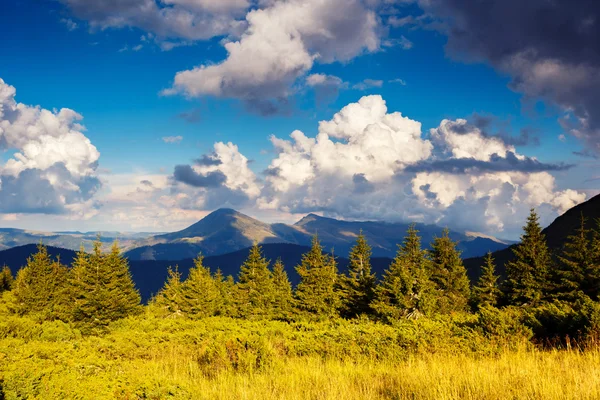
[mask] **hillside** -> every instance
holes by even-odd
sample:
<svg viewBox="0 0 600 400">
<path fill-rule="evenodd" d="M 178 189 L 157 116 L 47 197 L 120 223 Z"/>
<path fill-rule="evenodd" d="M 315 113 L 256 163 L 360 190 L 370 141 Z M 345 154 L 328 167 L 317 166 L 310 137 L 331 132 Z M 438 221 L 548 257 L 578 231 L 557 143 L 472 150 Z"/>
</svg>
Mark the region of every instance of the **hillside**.
<svg viewBox="0 0 600 400">
<path fill-rule="evenodd" d="M 347 255 L 361 229 L 366 236 L 375 256 L 391 258 L 395 255 L 398 243 L 402 242 L 409 225 L 405 223 L 390 223 L 371 221 L 343 221 L 309 214 L 293 225 L 289 225 L 281 223 L 267 224 L 231 209 L 219 209 L 187 228 L 177 232 L 155 236 L 140 242 L 140 246 L 131 250 L 126 253 L 130 260 L 177 260 L 195 257 L 200 252 L 209 256 L 225 254 L 246 248 L 256 242 L 262 244 L 283 243 L 308 246 L 314 234 L 318 234 L 321 242 L 326 250 L 333 249 L 337 255 Z M 451 237 L 458 242 L 464 257 L 483 255 L 488 251 L 495 251 L 506 247 L 511 243 L 470 233 L 451 232 Z M 417 228 L 423 237 L 423 243 L 427 245 L 437 236 L 441 235 L 443 229 L 434 225 L 417 224 Z"/>
<path fill-rule="evenodd" d="M 547 240 L 548 245 L 552 252 L 556 253 L 562 250 L 568 236 L 574 232 L 577 227 L 579 227 L 582 215 L 587 219 L 586 226 L 589 229 L 597 227 L 600 220 L 600 195 L 598 195 L 574 207 L 555 219 L 550 225 L 543 230 Z M 513 258 L 512 246 L 493 253 L 500 275 L 504 275 L 505 271 L 505 264 Z M 473 273 L 472 277 L 477 277 L 479 273 L 479 269 L 483 262 L 483 257 L 467 258 L 464 265 Z"/>
</svg>

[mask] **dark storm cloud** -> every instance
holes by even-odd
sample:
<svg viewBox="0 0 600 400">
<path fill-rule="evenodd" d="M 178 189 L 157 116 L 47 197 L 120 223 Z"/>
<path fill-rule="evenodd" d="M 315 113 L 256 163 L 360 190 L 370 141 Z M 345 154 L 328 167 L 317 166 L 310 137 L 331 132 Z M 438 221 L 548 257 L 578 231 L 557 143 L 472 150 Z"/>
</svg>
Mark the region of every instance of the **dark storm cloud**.
<svg viewBox="0 0 600 400">
<path fill-rule="evenodd" d="M 413 173 L 424 172 L 443 172 L 455 174 L 471 174 L 479 172 L 483 173 L 492 172 L 518 172 L 531 173 L 547 171 L 561 171 L 569 169 L 574 165 L 560 163 L 556 164 L 543 163 L 531 158 L 518 159 L 513 152 L 507 152 L 506 157 L 501 157 L 497 154 L 493 154 L 488 162 L 471 158 L 454 158 L 445 160 L 427 161 L 423 161 L 413 165 L 408 166 L 404 171 Z"/>
<path fill-rule="evenodd" d="M 177 165 L 174 170 L 173 179 L 176 181 L 195 187 L 212 188 L 221 186 L 226 180 L 225 175 L 219 171 L 210 172 L 205 175 L 199 174 L 189 165 Z"/>
<path fill-rule="evenodd" d="M 567 130 L 587 141 L 596 151 L 600 151 L 600 97 L 600 0 L 481 0 L 475 1 L 453 0 L 420 0 L 419 4 L 428 13 L 432 13 L 442 20 L 445 32 L 448 36 L 447 52 L 457 59 L 488 62 L 503 73 L 507 73 L 512 77 L 511 88 L 533 99 L 541 98 L 571 112 L 576 116 Z"/>
</svg>

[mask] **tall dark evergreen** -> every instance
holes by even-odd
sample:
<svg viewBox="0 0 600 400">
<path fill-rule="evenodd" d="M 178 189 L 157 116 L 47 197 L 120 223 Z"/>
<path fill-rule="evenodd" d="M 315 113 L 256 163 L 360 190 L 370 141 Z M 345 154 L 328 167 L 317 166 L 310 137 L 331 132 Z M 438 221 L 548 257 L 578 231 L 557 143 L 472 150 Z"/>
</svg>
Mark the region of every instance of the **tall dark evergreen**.
<svg viewBox="0 0 600 400">
<path fill-rule="evenodd" d="M 294 301 L 293 297 L 292 286 L 290 282 L 283 263 L 279 257 L 275 263 L 272 270 L 273 292 L 273 302 L 272 317 L 276 319 L 282 319 L 286 320 L 292 317 Z"/>
<path fill-rule="evenodd" d="M 590 237 L 590 232 L 586 227 L 586 219 L 582 213 L 579 227 L 572 234 L 568 236 L 561 255 L 558 258 L 559 262 L 555 272 L 555 287 L 554 291 L 557 298 L 567 301 L 574 301 L 583 297 L 592 295 L 594 283 L 591 279 L 590 273 L 593 269 L 592 251 Z"/>
<path fill-rule="evenodd" d="M 37 253 L 28 258 L 26 266 L 19 271 L 14 282 L 15 308 L 19 314 L 32 314 L 41 319 L 50 320 L 60 318 L 63 316 L 65 304 L 67 303 L 65 290 L 68 270 L 66 266 L 62 265 L 59 260 L 52 260 L 45 245 L 39 244 Z"/>
<path fill-rule="evenodd" d="M 597 219 L 595 228 L 592 231 L 590 246 L 590 252 L 591 264 L 588 271 L 586 273 L 586 278 L 588 294 L 594 301 L 600 301 L 600 219 Z"/>
<path fill-rule="evenodd" d="M 237 308 L 241 317 L 252 318 L 269 317 L 273 301 L 273 286 L 271 274 L 269 267 L 269 261 L 263 257 L 260 246 L 256 242 L 250 250 L 248 257 L 245 262 L 241 266 L 235 291 Z"/>
<path fill-rule="evenodd" d="M 544 234 L 540 225 L 537 213 L 532 209 L 524 228 L 524 232 L 521 236 L 521 241 L 513 250 L 515 259 L 507 263 L 506 268 L 507 279 L 505 287 L 508 304 L 519 306 L 526 305 L 537 305 L 544 301 L 551 287 L 549 279 L 549 272 L 551 265 L 551 259 Z"/>
<path fill-rule="evenodd" d="M 347 317 L 354 317 L 363 314 L 372 314 L 371 304 L 374 299 L 376 282 L 375 274 L 371 271 L 371 258 L 372 252 L 371 248 L 368 244 L 364 235 L 361 230 L 354 246 L 351 250 L 349 256 L 349 264 L 347 276 L 343 276 L 341 282 L 341 286 L 343 294 L 343 315 Z"/>
<path fill-rule="evenodd" d="M 8 266 L 4 265 L 2 269 L 0 271 L 0 293 L 11 290 L 13 285 L 13 277 L 10 269 Z"/>
<path fill-rule="evenodd" d="M 318 239 L 317 235 L 313 236 L 311 250 L 302 256 L 301 264 L 296 269 L 301 279 L 296 291 L 296 305 L 300 311 L 309 313 L 314 315 L 326 317 L 337 315 L 341 304 L 340 294 L 337 289 L 338 283 L 337 265 L 333 256 L 323 254 L 323 250 Z"/>
<path fill-rule="evenodd" d="M 497 306 L 501 293 L 498 283 L 499 276 L 496 273 L 496 267 L 494 259 L 491 252 L 488 252 L 484 260 L 484 264 L 481 268 L 481 273 L 477 283 L 473 289 L 473 301 L 476 308 L 483 308 L 489 306 L 493 307 Z"/>
<path fill-rule="evenodd" d="M 211 273 L 209 268 L 203 265 L 203 256 L 199 255 L 194 261 L 194 266 L 190 269 L 189 274 L 183 285 L 183 297 L 181 307 L 182 311 L 188 316 L 192 318 L 198 318 L 214 316 L 223 312 L 224 303 L 220 285 Z"/>
<path fill-rule="evenodd" d="M 437 298 L 437 311 L 443 313 L 449 313 L 459 311 L 465 311 L 468 306 L 468 302 L 470 294 L 470 283 L 459 252 L 456 247 L 456 243 L 449 237 L 449 230 L 445 229 L 441 237 L 436 237 L 432 244 L 431 258 L 432 262 L 432 272 L 431 279 L 436 286 Z"/>
<path fill-rule="evenodd" d="M 102 254 L 102 245 L 99 239 L 94 242 L 92 254 L 86 254 L 82 247 L 75 260 L 70 275 L 71 315 L 73 320 L 87 329 L 103 329 L 111 322 L 135 314 L 140 311 L 140 296 L 131 277 L 127 260 L 122 257 L 117 242 L 113 243 L 110 253 Z"/>
<path fill-rule="evenodd" d="M 421 239 L 413 224 L 409 229 L 403 243 L 399 248 L 397 254 L 376 290 L 376 297 L 371 307 L 383 318 L 389 320 L 403 318 L 416 318 L 425 314 L 431 314 L 435 307 L 435 301 L 434 286 L 430 279 L 431 264 L 426 251 L 421 248 Z"/>
<path fill-rule="evenodd" d="M 158 308 L 159 312 L 168 316 L 177 316 L 181 314 L 181 305 L 183 301 L 183 283 L 181 278 L 181 274 L 176 265 L 175 269 L 169 267 L 168 272 L 168 276 L 164 286 L 152 300 L 152 305 Z"/>
</svg>

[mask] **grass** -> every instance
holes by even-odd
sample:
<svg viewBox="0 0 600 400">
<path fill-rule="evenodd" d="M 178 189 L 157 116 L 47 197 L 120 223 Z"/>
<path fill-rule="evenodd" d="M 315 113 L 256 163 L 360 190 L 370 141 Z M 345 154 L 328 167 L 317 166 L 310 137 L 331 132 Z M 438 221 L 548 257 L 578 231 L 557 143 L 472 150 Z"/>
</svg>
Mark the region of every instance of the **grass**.
<svg viewBox="0 0 600 400">
<path fill-rule="evenodd" d="M 241 399 L 333 399 L 337 400 L 372 399 L 562 399 L 600 399 L 600 350 L 596 348 L 540 351 L 519 342 L 495 346 L 484 341 L 477 333 L 454 322 L 450 331 L 446 322 L 423 320 L 393 327 L 366 321 L 358 322 L 336 321 L 332 322 L 288 324 L 280 322 L 234 320 L 226 318 L 209 318 L 204 320 L 164 319 L 142 316 L 116 322 L 104 336 L 84 336 L 67 324 L 59 322 L 36 323 L 25 318 L 11 318 L 0 321 L 0 400 L 25 399 L 208 399 L 212 400 Z"/>
</svg>

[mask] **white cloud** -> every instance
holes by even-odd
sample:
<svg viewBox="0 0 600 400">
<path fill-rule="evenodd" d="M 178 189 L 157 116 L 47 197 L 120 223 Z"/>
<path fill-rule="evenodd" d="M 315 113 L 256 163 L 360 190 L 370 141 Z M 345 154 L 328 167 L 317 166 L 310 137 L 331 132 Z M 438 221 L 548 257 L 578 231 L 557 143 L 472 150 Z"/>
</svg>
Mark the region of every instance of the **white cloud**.
<svg viewBox="0 0 600 400">
<path fill-rule="evenodd" d="M 0 212 L 62 213 L 72 209 L 83 215 L 88 215 L 81 209 L 94 207 L 91 198 L 101 184 L 96 175 L 97 164 L 100 154 L 87 137 L 82 133 L 85 129 L 79 122 L 83 117 L 71 109 L 64 108 L 58 111 L 52 111 L 15 102 L 16 89 L 0 79 L 0 148 L 14 150 L 13 156 L 0 166 Z"/>
<path fill-rule="evenodd" d="M 381 88 L 383 85 L 383 80 L 365 79 L 363 81 L 353 85 L 353 89 L 362 90 L 366 90 L 372 88 Z"/>
<path fill-rule="evenodd" d="M 168 136 L 162 137 L 163 142 L 170 144 L 175 144 L 179 143 L 183 140 L 183 136 L 178 135 L 176 136 Z"/>
<path fill-rule="evenodd" d="M 208 95 L 244 100 L 250 108 L 266 114 L 277 112 L 286 97 L 295 91 L 294 84 L 312 68 L 314 62 L 327 63 L 338 61 L 347 61 L 366 51 L 375 51 L 379 49 L 378 21 L 375 13 L 367 8 L 358 0 L 291 0 L 272 3 L 270 7 L 250 11 L 246 17 L 248 27 L 239 40 L 225 43 L 227 58 L 219 64 L 198 66 L 194 69 L 178 72 L 175 77 L 173 87 L 162 93 L 167 94 L 181 93 L 192 97 Z"/>
</svg>

